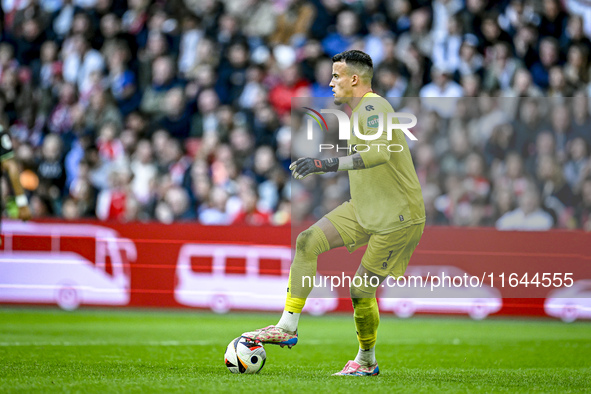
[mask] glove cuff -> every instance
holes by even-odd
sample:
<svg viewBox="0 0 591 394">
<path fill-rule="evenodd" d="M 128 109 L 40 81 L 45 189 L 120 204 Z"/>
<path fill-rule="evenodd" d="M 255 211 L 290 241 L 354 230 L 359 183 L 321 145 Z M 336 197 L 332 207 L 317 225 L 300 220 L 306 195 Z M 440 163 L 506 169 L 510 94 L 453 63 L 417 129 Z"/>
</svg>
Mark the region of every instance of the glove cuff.
<svg viewBox="0 0 591 394">
<path fill-rule="evenodd" d="M 338 158 L 328 158 L 330 159 L 326 159 L 322 160 L 323 167 L 326 172 L 334 172 L 338 171 L 339 162 Z"/>
</svg>

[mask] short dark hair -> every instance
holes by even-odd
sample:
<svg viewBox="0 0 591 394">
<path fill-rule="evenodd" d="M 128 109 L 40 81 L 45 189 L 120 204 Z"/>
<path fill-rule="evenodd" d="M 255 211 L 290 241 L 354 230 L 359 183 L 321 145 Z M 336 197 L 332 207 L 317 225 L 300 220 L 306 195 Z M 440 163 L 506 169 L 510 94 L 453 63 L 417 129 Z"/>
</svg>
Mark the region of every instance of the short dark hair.
<svg viewBox="0 0 591 394">
<path fill-rule="evenodd" d="M 348 50 L 337 54 L 333 56 L 332 61 L 335 62 L 344 62 L 349 65 L 358 66 L 364 66 L 373 69 L 373 61 L 369 55 L 359 50 Z"/>
<path fill-rule="evenodd" d="M 361 77 L 370 83 L 373 76 L 373 61 L 369 55 L 359 50 L 348 50 L 334 55 L 332 59 L 333 63 L 338 62 L 345 62 L 347 66 L 352 67 L 355 71 L 359 73 Z"/>
</svg>

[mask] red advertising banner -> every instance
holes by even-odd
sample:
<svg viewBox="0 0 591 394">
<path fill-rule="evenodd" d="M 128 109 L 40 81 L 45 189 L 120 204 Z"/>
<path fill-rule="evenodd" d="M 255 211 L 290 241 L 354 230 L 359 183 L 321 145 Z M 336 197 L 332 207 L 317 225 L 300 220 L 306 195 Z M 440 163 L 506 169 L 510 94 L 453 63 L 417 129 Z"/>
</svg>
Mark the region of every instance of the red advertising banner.
<svg viewBox="0 0 591 394">
<path fill-rule="evenodd" d="M 93 222 L 74 223 L 56 222 L 26 223 L 3 220 L 0 259 L 0 303 L 55 303 L 66 309 L 74 309 L 81 305 L 100 305 L 138 307 L 208 308 L 221 313 L 231 310 L 282 310 L 291 259 L 291 243 L 298 232 L 289 227 L 223 227 L 192 224 L 128 224 Z M 491 314 L 543 316 L 547 314 L 567 320 L 591 318 L 591 234 L 573 231 L 525 232 L 500 232 L 493 229 L 427 227 L 403 280 L 420 279 L 422 293 L 416 293 L 417 287 L 407 288 L 399 281 L 378 289 L 382 313 L 392 312 L 404 317 L 417 313 L 461 313 L 479 319 Z M 314 314 L 352 310 L 346 286 L 327 286 L 315 289 L 306 306 L 307 311 Z M 361 260 L 363 248 L 352 254 L 341 248 L 321 255 L 318 266 L 318 276 L 334 281 L 337 275 L 354 274 Z"/>
</svg>

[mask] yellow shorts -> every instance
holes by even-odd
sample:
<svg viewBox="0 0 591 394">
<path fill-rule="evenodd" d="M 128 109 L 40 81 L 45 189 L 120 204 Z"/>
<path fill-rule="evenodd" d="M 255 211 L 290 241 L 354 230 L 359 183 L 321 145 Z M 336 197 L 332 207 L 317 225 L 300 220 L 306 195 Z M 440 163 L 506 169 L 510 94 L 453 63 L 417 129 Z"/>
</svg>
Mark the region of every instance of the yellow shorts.
<svg viewBox="0 0 591 394">
<path fill-rule="evenodd" d="M 375 274 L 382 276 L 390 275 L 394 277 L 403 276 L 412 255 L 421 238 L 426 223 L 414 224 L 400 229 L 388 234 L 370 234 L 357 222 L 353 204 L 347 201 L 336 208 L 325 216 L 335 227 L 341 236 L 347 249 L 351 253 L 362 246 L 368 245 L 361 262 L 366 269 Z"/>
</svg>

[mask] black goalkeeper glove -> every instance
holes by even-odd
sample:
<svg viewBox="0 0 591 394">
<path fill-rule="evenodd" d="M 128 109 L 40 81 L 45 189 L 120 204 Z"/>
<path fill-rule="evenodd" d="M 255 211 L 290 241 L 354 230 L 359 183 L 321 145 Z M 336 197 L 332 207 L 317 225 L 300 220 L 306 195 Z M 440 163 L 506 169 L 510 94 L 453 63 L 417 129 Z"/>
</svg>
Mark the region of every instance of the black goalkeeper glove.
<svg viewBox="0 0 591 394">
<path fill-rule="evenodd" d="M 313 173 L 322 174 L 328 172 L 337 172 L 339 163 L 338 158 L 334 158 L 319 160 L 321 159 L 304 158 L 300 158 L 291 164 L 289 168 L 292 170 L 292 174 L 295 179 L 302 179 Z"/>
</svg>

